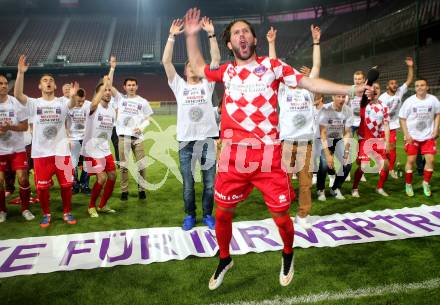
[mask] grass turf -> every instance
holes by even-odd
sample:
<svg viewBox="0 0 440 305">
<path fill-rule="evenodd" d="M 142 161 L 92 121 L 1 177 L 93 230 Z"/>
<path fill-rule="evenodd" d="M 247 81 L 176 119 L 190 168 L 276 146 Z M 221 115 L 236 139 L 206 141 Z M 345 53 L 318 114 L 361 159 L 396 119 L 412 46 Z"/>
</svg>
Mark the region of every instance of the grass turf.
<svg viewBox="0 0 440 305">
<path fill-rule="evenodd" d="M 293 283 L 285 289 L 278 285 L 278 275 L 280 263 L 280 252 L 271 252 L 234 256 L 235 265 L 225 278 L 225 283 L 216 291 L 212 292 L 207 289 L 208 280 L 217 265 L 217 258 L 190 258 L 183 261 L 173 261 L 148 265 L 137 265 L 13 277 L 0 280 L 0 297 L 2 304 L 205 304 L 217 302 L 253 301 L 318 293 L 325 291 L 333 293 L 340 291 L 398 283 L 419 282 L 437 277 L 440 273 L 440 236 L 414 239 L 343 246 L 335 248 L 296 249 L 296 275 Z M 103 215 L 96 219 L 89 218 L 87 212 L 88 196 L 81 194 L 73 196 L 73 212 L 78 220 L 78 225 L 70 226 L 63 223 L 59 189 L 56 185 L 51 192 L 51 203 L 53 222 L 48 229 L 39 229 L 38 222 L 41 216 L 38 206 L 31 207 L 37 217 L 35 221 L 27 222 L 21 217 L 18 206 L 9 206 L 8 221 L 0 225 L 0 240 L 26 237 L 151 227 L 180 226 L 183 217 L 182 186 L 174 175 L 170 174 L 164 185 L 159 190 L 148 192 L 147 201 L 138 201 L 135 181 L 131 179 L 129 202 L 119 202 L 120 191 L 118 183 L 109 204 L 118 211 L 116 215 Z M 421 186 L 422 178 L 414 175 L 414 184 L 415 197 L 409 198 L 404 194 L 404 179 L 395 180 L 390 177 L 384 188 L 391 196 L 387 199 L 373 192 L 379 175 L 369 174 L 366 182 L 360 185 L 361 199 L 352 199 L 349 195 L 345 201 L 337 201 L 329 197 L 326 202 L 313 201 L 312 215 L 321 215 L 391 208 L 414 207 L 424 204 L 432 205 L 438 203 L 440 198 L 439 176 L 434 174 L 432 184 L 433 198 L 424 198 Z M 438 304 L 440 289 L 411 291 L 405 294 L 389 295 L 351 300 L 320 302 L 316 304 Z M 269 218 L 260 193 L 256 190 L 237 208 L 235 221 Z M 146 169 L 149 183 L 160 183 L 166 172 L 166 166 L 156 161 Z M 174 116 L 157 116 L 156 121 L 164 129 L 176 123 Z M 398 144 L 398 160 L 403 164 L 405 159 L 402 146 Z M 201 183 L 196 186 L 198 208 L 200 213 Z M 343 188 L 343 194 L 349 194 L 352 182 L 346 182 Z M 154 143 L 148 140 L 146 144 L 147 152 Z M 174 149 L 171 153 L 177 164 L 177 153 Z M 297 207 L 296 202 L 292 208 L 293 213 Z"/>
</svg>

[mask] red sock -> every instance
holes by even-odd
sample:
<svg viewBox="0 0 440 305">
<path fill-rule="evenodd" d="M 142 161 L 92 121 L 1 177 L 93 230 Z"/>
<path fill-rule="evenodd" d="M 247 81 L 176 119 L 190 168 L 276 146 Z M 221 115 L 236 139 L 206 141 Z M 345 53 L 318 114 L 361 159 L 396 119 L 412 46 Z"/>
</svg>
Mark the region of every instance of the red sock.
<svg viewBox="0 0 440 305">
<path fill-rule="evenodd" d="M 384 184 L 387 179 L 389 174 L 389 170 L 381 170 L 380 172 L 380 176 L 377 186 L 378 190 L 379 189 L 383 188 Z"/>
<path fill-rule="evenodd" d="M 5 190 L 3 189 L 1 190 L 0 191 L 0 211 L 6 212 L 6 205 Z"/>
<path fill-rule="evenodd" d="M 107 181 L 104 188 L 104 192 L 102 196 L 99 204 L 99 208 L 103 208 L 106 204 L 108 200 L 111 196 L 112 195 L 115 184 L 116 181 L 114 180 L 107 179 Z"/>
<path fill-rule="evenodd" d="M 216 221 L 215 228 L 217 240 L 219 246 L 220 256 L 221 259 L 226 258 L 230 256 L 229 249 L 230 242 L 232 238 L 232 225 L 233 213 L 219 209 L 216 209 Z"/>
<path fill-rule="evenodd" d="M 63 206 L 63 212 L 64 214 L 72 212 L 71 211 L 71 203 L 72 193 L 72 189 L 69 185 L 69 187 L 61 188 L 61 194 Z"/>
<path fill-rule="evenodd" d="M 90 198 L 89 207 L 90 208 L 95 208 L 96 206 L 96 201 L 100 194 L 102 187 L 102 185 L 96 181 L 92 189 Z"/>
<path fill-rule="evenodd" d="M 391 149 L 389 155 L 389 167 L 392 171 L 394 168 L 394 167 L 397 155 L 396 157 L 396 148 L 393 149 Z"/>
<path fill-rule="evenodd" d="M 363 172 L 360 166 L 359 166 L 355 172 L 353 184 L 353 189 L 358 189 L 359 183 L 363 174 Z"/>
<path fill-rule="evenodd" d="M 405 180 L 406 184 L 412 184 L 412 180 L 413 172 L 411 171 L 407 171 L 405 175 Z"/>
<path fill-rule="evenodd" d="M 21 211 L 27 210 L 29 209 L 30 201 L 30 197 L 31 189 L 30 191 L 30 186 L 29 184 L 26 186 L 20 186 L 19 189 L 19 194 L 22 206 Z"/>
<path fill-rule="evenodd" d="M 283 250 L 284 254 L 289 254 L 293 252 L 294 231 L 293 222 L 289 215 L 290 214 L 288 214 L 278 217 L 273 217 L 273 219 L 278 228 L 279 232 L 280 235 L 284 245 Z"/>
<path fill-rule="evenodd" d="M 42 189 L 37 189 L 37 194 L 40 204 L 40 206 L 43 212 L 43 214 L 50 214 L 49 202 L 50 198 L 50 193 L 49 188 L 46 188 Z"/>
<path fill-rule="evenodd" d="M 429 184 L 432 176 L 433 175 L 433 171 L 424 170 L 424 182 L 425 182 Z"/>
</svg>

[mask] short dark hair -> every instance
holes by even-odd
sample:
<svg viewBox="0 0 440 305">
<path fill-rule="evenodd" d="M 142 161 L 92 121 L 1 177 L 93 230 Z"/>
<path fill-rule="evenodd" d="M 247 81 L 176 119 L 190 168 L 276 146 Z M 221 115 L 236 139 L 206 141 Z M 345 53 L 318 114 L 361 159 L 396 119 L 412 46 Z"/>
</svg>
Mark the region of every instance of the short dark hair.
<svg viewBox="0 0 440 305">
<path fill-rule="evenodd" d="M 420 81 L 425 81 L 427 85 L 429 85 L 427 79 L 422 77 L 420 77 L 416 79 L 415 82 Z"/>
<path fill-rule="evenodd" d="M 136 84 L 137 86 L 138 82 L 137 79 L 133 77 L 129 77 L 125 79 L 123 85 L 125 86 L 128 81 L 134 81 Z"/>
<path fill-rule="evenodd" d="M 41 79 L 46 76 L 48 76 L 55 80 L 54 76 L 52 74 L 48 73 L 43 73 L 45 74 L 42 74 L 40 78 L 40 83 L 41 81 Z"/>
<path fill-rule="evenodd" d="M 84 98 L 86 94 L 86 93 L 85 89 L 81 88 L 77 90 L 77 96 L 82 97 L 80 98 Z"/>
<path fill-rule="evenodd" d="M 230 55 L 233 56 L 233 54 L 232 50 L 229 50 L 228 45 L 229 41 L 230 43 L 231 34 L 231 30 L 232 26 L 239 22 L 242 22 L 248 25 L 252 33 L 254 38 L 256 37 L 256 32 L 254 28 L 251 23 L 244 19 L 237 19 L 239 20 L 234 20 L 230 22 L 224 30 L 222 34 L 222 39 L 225 45 L 229 51 Z"/>
<path fill-rule="evenodd" d="M 7 82 L 9 82 L 8 78 L 4 75 L 2 74 L 0 74 L 0 79 L 2 77 L 6 79 Z"/>
<path fill-rule="evenodd" d="M 104 85 L 103 81 L 100 81 L 97 85 L 95 89 L 95 93 L 97 93 L 102 86 Z"/>
</svg>

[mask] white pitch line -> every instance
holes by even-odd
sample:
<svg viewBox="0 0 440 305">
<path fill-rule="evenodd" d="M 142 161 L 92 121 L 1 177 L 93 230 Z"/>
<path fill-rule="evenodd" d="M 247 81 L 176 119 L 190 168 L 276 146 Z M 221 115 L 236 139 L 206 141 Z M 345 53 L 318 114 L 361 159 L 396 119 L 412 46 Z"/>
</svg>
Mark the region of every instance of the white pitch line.
<svg viewBox="0 0 440 305">
<path fill-rule="evenodd" d="M 414 290 L 426 289 L 430 290 L 440 287 L 440 278 L 434 278 L 426 281 L 406 284 L 392 284 L 383 286 L 362 288 L 354 290 L 350 289 L 336 293 L 326 291 L 316 294 L 311 294 L 287 298 L 279 297 L 275 297 L 274 299 L 258 301 L 245 301 L 230 303 L 215 303 L 210 305 L 289 305 L 296 304 L 313 303 L 325 301 L 333 301 L 349 299 L 354 299 L 392 294 L 407 293 Z"/>
</svg>

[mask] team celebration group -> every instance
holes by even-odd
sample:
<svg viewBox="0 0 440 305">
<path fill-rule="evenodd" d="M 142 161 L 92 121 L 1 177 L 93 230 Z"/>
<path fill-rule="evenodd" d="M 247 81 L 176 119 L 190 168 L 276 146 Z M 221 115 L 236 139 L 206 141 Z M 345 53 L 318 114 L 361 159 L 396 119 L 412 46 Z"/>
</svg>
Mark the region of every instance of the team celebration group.
<svg viewBox="0 0 440 305">
<path fill-rule="evenodd" d="M 380 174 L 376 192 L 383 196 L 389 196 L 385 190 L 388 174 L 397 179 L 396 162 L 396 132 L 400 129 L 404 137 L 406 160 L 404 171 L 406 195 L 413 196 L 412 177 L 417 157 L 424 156 L 423 191 L 425 196 L 431 196 L 430 182 L 433 172 L 440 118 L 440 101 L 430 93 L 426 79 L 415 79 L 415 94 L 403 100 L 405 94 L 413 83 L 413 62 L 411 58 L 402 59 L 408 70 L 407 81 L 399 86 L 396 80 L 388 80 L 383 94 L 378 81 L 367 85 L 365 72 L 355 71 L 352 85 L 337 84 L 320 78 L 320 28 L 312 24 L 313 64 L 311 69 L 303 67 L 298 71 L 276 57 L 276 30 L 272 28 L 267 33 L 269 56 L 256 55 L 256 32 L 247 20 L 235 20 L 226 27 L 221 37 L 233 60 L 222 64 L 216 35 L 212 21 L 195 8 L 189 10 L 182 20 L 177 19 L 172 22 L 162 59 L 169 85 L 176 98 L 177 116 L 176 136 L 179 147 L 179 163 L 183 181 L 183 200 L 185 213 L 182 230 L 191 230 L 196 224 L 195 174 L 196 162 L 200 164 L 203 184 L 202 205 L 202 222 L 215 231 L 219 249 L 219 263 L 208 284 L 211 290 L 220 287 L 226 273 L 234 264 L 229 252 L 234 211 L 238 203 L 246 199 L 255 186 L 262 193 L 264 201 L 278 229 L 283 245 L 279 282 L 285 287 L 293 280 L 294 258 L 293 252 L 294 224 L 289 212 L 291 203 L 296 197 L 292 184 L 292 177 L 298 180 L 298 209 L 294 222 L 306 229 L 312 226 L 309 216 L 312 204 L 312 184 L 316 183 L 318 201 L 326 201 L 326 175 L 331 177 L 329 195 L 343 201 L 342 185 L 352 179 L 352 197 L 360 197 L 359 185 L 366 173 Z M 56 85 L 53 75 L 45 74 L 39 79 L 40 98 L 32 98 L 24 95 L 24 76 L 29 67 L 23 54 L 19 60 L 13 96 L 8 95 L 8 79 L 0 75 L 0 222 L 4 222 L 7 216 L 6 201 L 7 191 L 17 176 L 22 216 L 29 221 L 35 219 L 29 208 L 31 193 L 28 168 L 33 167 L 35 187 L 42 212 L 41 228 L 51 225 L 50 190 L 55 174 L 60 186 L 64 221 L 73 226 L 77 221 L 71 211 L 72 194 L 80 191 L 90 194 L 88 214 L 95 219 L 101 213 L 116 213 L 108 204 L 116 182 L 117 162 L 120 172 L 121 201 L 128 200 L 130 158 L 133 151 L 136 171 L 132 172 L 138 186 L 138 200 L 146 200 L 144 134 L 153 112 L 147 100 L 137 95 L 138 83 L 135 78 L 126 78 L 123 84 L 124 96 L 113 86 L 116 58 L 110 58 L 110 72 L 100 80 L 90 102 L 86 98 L 86 92 L 76 83 L 63 85 L 63 97 L 55 97 Z M 182 32 L 186 43 L 188 58 L 182 76 L 177 73 L 172 61 L 175 40 Z M 206 64 L 199 47 L 199 33 L 203 30 L 208 35 L 211 62 Z M 224 84 L 224 95 L 218 107 L 213 107 L 212 98 L 216 81 Z M 350 178 L 351 164 L 357 164 L 354 176 Z M 93 187 L 89 190 L 89 177 L 96 176 Z M 331 95 L 331 101 L 325 103 L 323 95 Z M 114 147 L 116 163 L 110 148 L 110 141 Z M 216 202 L 215 216 L 211 216 Z"/>
</svg>

